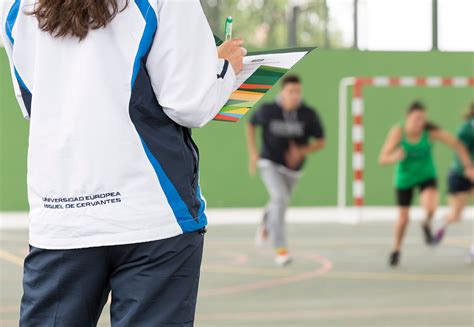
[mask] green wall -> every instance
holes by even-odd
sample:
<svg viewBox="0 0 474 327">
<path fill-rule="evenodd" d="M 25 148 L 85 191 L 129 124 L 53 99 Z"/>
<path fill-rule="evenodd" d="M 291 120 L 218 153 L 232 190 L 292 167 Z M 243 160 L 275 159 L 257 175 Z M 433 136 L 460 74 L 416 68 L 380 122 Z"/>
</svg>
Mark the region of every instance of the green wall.
<svg viewBox="0 0 474 327">
<path fill-rule="evenodd" d="M 3 49 L 0 48 L 0 211 L 25 210 L 28 208 L 26 186 L 26 171 L 28 128 L 28 122 L 24 120 L 15 98 L 10 77 L 10 71 L 6 55 Z"/>
<path fill-rule="evenodd" d="M 317 50 L 295 68 L 295 72 L 301 74 L 305 83 L 306 102 L 318 108 L 326 127 L 328 146 L 324 151 L 315 155 L 308 161 L 303 178 L 293 199 L 293 206 L 331 206 L 336 204 L 337 154 L 338 85 L 341 78 L 348 76 L 394 75 L 401 76 L 417 75 L 422 76 L 474 76 L 474 57 L 472 53 L 442 53 L 362 52 L 357 51 Z M 406 107 L 413 99 L 421 99 L 429 106 L 431 119 L 446 129 L 454 132 L 469 101 L 474 101 L 473 89 L 431 89 L 419 88 L 396 89 L 366 88 L 366 158 L 367 204 L 372 205 L 393 205 L 392 168 L 382 168 L 377 165 L 377 155 L 388 129 L 402 118 Z M 202 129 L 193 132 L 200 147 L 202 156 L 201 173 L 202 189 L 211 207 L 251 207 L 264 205 L 266 198 L 266 193 L 259 179 L 249 177 L 247 173 L 247 158 L 244 131 L 246 121 L 237 124 L 214 122 Z M 27 210 L 25 181 L 26 175 L 26 151 L 28 123 L 23 120 L 13 97 L 6 57 L 2 50 L 0 54 L 0 181 L 0 210 Z M 436 150 L 442 192 L 445 192 L 445 176 L 453 154 L 442 145 L 437 145 Z M 275 89 L 264 99 L 269 102 L 278 93 Z"/>
</svg>

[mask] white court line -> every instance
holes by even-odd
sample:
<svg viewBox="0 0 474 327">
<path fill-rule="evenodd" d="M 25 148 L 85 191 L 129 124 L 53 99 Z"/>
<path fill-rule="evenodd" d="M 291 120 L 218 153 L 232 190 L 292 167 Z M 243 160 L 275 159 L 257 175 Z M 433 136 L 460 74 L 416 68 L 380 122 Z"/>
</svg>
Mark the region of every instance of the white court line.
<svg viewBox="0 0 474 327">
<path fill-rule="evenodd" d="M 293 207 L 288 210 L 287 219 L 289 223 L 299 224 L 318 223 L 352 223 L 355 212 L 355 209 L 350 209 L 341 210 L 336 207 Z M 217 209 L 213 208 L 207 210 L 207 214 L 210 225 L 251 225 L 259 223 L 263 214 L 263 208 L 235 208 Z M 376 207 L 368 206 L 363 208 L 363 222 L 388 222 L 396 220 L 397 212 L 396 207 Z M 28 220 L 27 213 L 23 212 L 2 212 L 0 215 L 0 230 L 7 230 L 24 229 L 28 227 Z M 411 213 L 412 220 L 418 221 L 422 219 L 424 215 L 422 208 L 414 207 Z M 464 213 L 464 219 L 470 220 L 474 220 L 474 207 L 470 206 Z M 448 209 L 447 207 L 442 207 L 437 211 L 435 219 L 440 219 L 444 216 Z"/>
</svg>

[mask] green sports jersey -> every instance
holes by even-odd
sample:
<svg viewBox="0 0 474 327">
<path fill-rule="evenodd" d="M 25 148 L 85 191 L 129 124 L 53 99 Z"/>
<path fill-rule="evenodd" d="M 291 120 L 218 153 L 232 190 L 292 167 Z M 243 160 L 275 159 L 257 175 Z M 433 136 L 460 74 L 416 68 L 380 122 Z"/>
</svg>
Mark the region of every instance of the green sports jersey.
<svg viewBox="0 0 474 327">
<path fill-rule="evenodd" d="M 400 146 L 401 146 L 405 153 L 405 158 L 397 164 L 395 178 L 395 184 L 397 188 L 402 189 L 410 188 L 420 183 L 427 181 L 427 180 L 436 178 L 436 170 L 433 158 L 432 149 L 432 143 L 430 139 L 429 131 L 425 130 L 422 134 L 418 142 L 414 144 L 409 142 L 404 131 Z"/>
<path fill-rule="evenodd" d="M 471 159 L 474 163 L 474 118 L 471 119 L 462 124 L 457 134 L 458 139 L 465 145 L 470 154 Z M 460 175 L 464 175 L 464 167 L 461 161 L 457 155 L 455 155 L 454 161 L 451 168 L 453 172 Z"/>
</svg>

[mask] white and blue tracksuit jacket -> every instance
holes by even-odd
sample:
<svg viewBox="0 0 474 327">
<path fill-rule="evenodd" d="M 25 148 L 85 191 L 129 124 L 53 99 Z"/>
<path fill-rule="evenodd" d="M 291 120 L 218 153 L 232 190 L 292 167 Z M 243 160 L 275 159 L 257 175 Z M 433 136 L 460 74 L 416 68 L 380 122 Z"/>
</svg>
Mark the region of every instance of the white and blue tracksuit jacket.
<svg viewBox="0 0 474 327">
<path fill-rule="evenodd" d="M 28 167 L 28 192 L 30 207 L 30 244 L 36 247 L 47 249 L 66 249 L 135 243 L 162 239 L 202 229 L 206 225 L 205 206 L 199 184 L 199 153 L 191 137 L 191 128 L 204 126 L 215 116 L 228 99 L 233 89 L 236 77 L 228 62 L 218 59 L 213 36 L 198 0 L 130 0 L 128 7 L 105 28 L 91 31 L 83 41 L 73 38 L 56 38 L 39 30 L 36 18 L 28 14 L 36 0 L 6 0 L 2 17 L 2 35 L 11 66 L 14 87 L 23 115 L 30 120 Z"/>
</svg>

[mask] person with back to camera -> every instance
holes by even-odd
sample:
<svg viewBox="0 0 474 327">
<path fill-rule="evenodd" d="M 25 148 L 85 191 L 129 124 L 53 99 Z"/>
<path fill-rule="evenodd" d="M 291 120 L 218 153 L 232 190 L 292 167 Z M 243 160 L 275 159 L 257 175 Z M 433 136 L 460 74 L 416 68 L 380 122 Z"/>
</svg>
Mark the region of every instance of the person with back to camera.
<svg viewBox="0 0 474 327">
<path fill-rule="evenodd" d="M 240 39 L 229 40 L 217 49 L 208 23 L 198 0 L 75 0 L 6 0 L 1 30 L 11 67 L 14 89 L 24 116 L 30 120 L 28 164 L 28 192 L 30 207 L 30 251 L 25 260 L 20 320 L 20 326 L 96 326 L 102 310 L 111 291 L 111 326 L 193 326 L 206 223 L 205 203 L 199 183 L 199 154 L 191 135 L 191 128 L 202 127 L 214 118 L 233 92 L 236 76 L 242 69 L 245 52 Z"/>
</svg>

